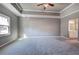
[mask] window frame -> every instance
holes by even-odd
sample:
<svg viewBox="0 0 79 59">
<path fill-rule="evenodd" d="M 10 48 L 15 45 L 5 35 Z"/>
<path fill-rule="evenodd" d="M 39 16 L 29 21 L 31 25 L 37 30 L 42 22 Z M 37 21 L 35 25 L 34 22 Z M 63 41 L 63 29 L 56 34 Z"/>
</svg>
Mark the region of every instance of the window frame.
<svg viewBox="0 0 79 59">
<path fill-rule="evenodd" d="M 0 17 L 1 16 L 8 19 L 9 24 L 8 29 L 8 33 L 6 34 L 0 34 L 0 37 L 5 36 L 7 36 L 11 34 L 10 29 L 10 17 L 2 13 L 0 13 Z M 8 25 L 3 25 L 6 26 Z M 0 24 L 0 26 L 1 26 L 1 25 Z"/>
</svg>

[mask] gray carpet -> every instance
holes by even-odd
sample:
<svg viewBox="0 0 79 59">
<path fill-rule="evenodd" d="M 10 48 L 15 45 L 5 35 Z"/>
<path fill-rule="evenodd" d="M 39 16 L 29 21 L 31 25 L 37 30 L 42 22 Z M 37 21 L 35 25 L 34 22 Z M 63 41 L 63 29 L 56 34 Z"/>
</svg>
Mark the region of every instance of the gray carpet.
<svg viewBox="0 0 79 59">
<path fill-rule="evenodd" d="M 79 54 L 79 46 L 76 46 L 72 43 L 72 44 L 65 40 L 65 38 L 59 37 L 45 37 L 41 38 L 30 38 L 26 39 L 28 38 L 20 40 L 19 39 L 11 44 L 8 45 L 0 49 L 0 54 L 3 55 L 74 55 L 72 54 L 76 55 Z M 76 44 L 78 45 L 78 43 Z"/>
</svg>

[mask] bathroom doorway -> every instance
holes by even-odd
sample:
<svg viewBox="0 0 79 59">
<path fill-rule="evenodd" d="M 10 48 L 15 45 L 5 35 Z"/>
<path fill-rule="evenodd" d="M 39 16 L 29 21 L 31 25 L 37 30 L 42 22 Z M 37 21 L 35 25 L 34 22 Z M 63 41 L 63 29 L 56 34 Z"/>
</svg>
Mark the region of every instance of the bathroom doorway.
<svg viewBox="0 0 79 59">
<path fill-rule="evenodd" d="M 68 25 L 68 27 L 69 39 L 78 39 L 78 18 L 74 19 L 69 20 Z"/>
</svg>

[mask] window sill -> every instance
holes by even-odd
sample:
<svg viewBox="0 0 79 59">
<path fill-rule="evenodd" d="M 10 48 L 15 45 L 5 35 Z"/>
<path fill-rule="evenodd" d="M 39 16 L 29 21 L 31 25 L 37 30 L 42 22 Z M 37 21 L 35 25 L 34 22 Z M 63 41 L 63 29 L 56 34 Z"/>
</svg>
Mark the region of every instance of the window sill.
<svg viewBox="0 0 79 59">
<path fill-rule="evenodd" d="M 0 34 L 0 37 L 9 36 L 11 34 L 9 33 L 7 34 Z"/>
</svg>

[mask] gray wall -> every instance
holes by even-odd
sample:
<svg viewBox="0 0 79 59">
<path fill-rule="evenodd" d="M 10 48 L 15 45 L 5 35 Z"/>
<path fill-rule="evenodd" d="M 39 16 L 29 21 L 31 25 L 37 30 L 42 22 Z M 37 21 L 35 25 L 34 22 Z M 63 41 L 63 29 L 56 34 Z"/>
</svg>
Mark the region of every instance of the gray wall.
<svg viewBox="0 0 79 59">
<path fill-rule="evenodd" d="M 27 17 L 23 17 L 25 18 L 20 18 L 20 35 L 21 33 L 20 37 L 24 34 L 26 34 L 28 36 L 59 36 L 60 34 L 60 19 L 46 18 L 38 18 L 40 17 L 35 18 L 29 17 L 30 18 Z"/>
<path fill-rule="evenodd" d="M 79 11 L 78 11 L 79 10 L 79 4 L 75 4 L 69 8 L 61 13 L 61 16 L 66 16 L 67 17 L 61 18 L 61 36 L 65 36 L 65 37 L 68 37 L 68 21 L 72 19 L 79 18 Z M 78 12 L 75 12 L 75 11 L 78 11 Z M 73 13 L 74 11 L 75 13 Z M 66 16 L 67 14 L 68 16 Z M 73 13 L 73 14 L 72 14 Z M 70 15 L 69 15 L 70 14 Z"/>
<path fill-rule="evenodd" d="M 17 28 L 18 24 L 18 17 L 17 17 L 11 12 L 3 6 L 0 4 L 0 13 L 4 14 L 10 17 L 10 19 L 11 23 L 10 21 L 11 27 L 10 25 L 11 29 L 10 27 L 11 33 L 11 34 L 7 36 L 0 37 L 0 46 L 5 43 L 10 41 L 13 40 L 17 39 L 18 35 L 18 26 Z"/>
</svg>

